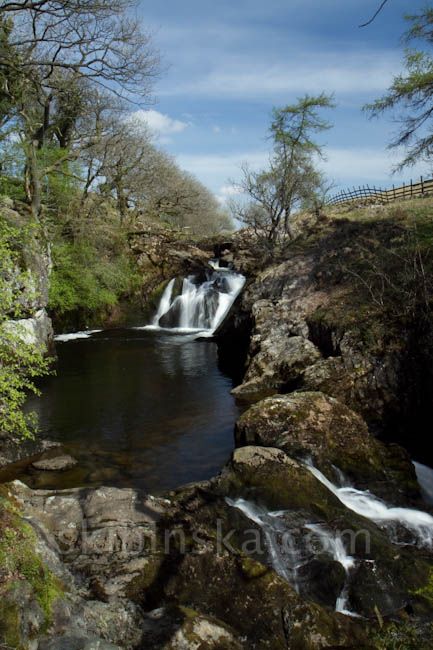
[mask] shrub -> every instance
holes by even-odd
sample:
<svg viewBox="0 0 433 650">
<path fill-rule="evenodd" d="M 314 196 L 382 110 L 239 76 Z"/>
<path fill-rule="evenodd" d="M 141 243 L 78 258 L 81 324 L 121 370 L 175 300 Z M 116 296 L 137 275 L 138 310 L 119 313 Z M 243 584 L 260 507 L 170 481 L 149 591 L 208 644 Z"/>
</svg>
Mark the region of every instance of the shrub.
<svg viewBox="0 0 433 650">
<path fill-rule="evenodd" d="M 89 312 L 102 311 L 115 305 L 121 296 L 133 292 L 138 285 L 138 275 L 133 262 L 125 251 L 111 255 L 101 252 L 89 241 L 74 242 L 61 242 L 53 247 L 53 261 L 54 265 L 51 280 L 49 308 L 61 315 L 78 310 Z"/>
<path fill-rule="evenodd" d="M 23 438 L 31 437 L 35 424 L 34 414 L 24 414 L 22 408 L 28 392 L 37 392 L 34 379 L 48 372 L 48 363 L 44 356 L 44 351 L 33 345 L 24 342 L 18 331 L 8 329 L 6 325 L 9 318 L 19 318 L 23 315 L 21 311 L 20 295 L 27 285 L 29 276 L 20 268 L 20 250 L 25 243 L 28 234 L 26 230 L 13 227 L 0 218 L 0 435 L 11 435 Z"/>
</svg>

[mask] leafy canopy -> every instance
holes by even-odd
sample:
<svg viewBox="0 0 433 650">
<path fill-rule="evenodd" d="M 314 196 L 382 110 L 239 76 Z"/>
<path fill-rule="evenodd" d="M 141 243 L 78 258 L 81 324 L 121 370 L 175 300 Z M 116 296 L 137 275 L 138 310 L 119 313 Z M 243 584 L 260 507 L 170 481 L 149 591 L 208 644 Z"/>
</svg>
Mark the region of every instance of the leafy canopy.
<svg viewBox="0 0 433 650">
<path fill-rule="evenodd" d="M 431 54 L 431 48 L 433 44 L 433 8 L 428 7 L 419 14 L 407 16 L 410 26 L 404 37 L 405 43 L 415 43 L 420 41 L 426 49 L 421 49 L 414 47 L 406 49 L 404 61 L 405 67 L 403 72 L 395 77 L 390 87 L 384 96 L 365 106 L 365 110 L 373 117 L 377 117 L 388 111 L 393 111 L 395 118 L 400 125 L 400 130 L 390 143 L 389 148 L 404 148 L 406 153 L 404 157 L 394 170 L 399 171 L 420 161 L 430 162 L 433 151 L 433 58 Z"/>
</svg>

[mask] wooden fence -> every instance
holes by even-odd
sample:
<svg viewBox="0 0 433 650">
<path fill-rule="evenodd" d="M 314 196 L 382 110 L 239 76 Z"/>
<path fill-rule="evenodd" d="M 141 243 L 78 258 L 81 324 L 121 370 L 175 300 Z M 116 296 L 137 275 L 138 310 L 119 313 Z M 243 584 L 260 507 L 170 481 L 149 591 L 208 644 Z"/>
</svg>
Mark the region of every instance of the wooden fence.
<svg viewBox="0 0 433 650">
<path fill-rule="evenodd" d="M 420 180 L 416 182 L 411 181 L 407 184 L 403 183 L 399 188 L 394 186 L 390 189 L 385 189 L 373 187 L 367 185 L 356 187 L 342 191 L 332 197 L 326 201 L 326 205 L 342 205 L 350 202 L 369 203 L 389 203 L 397 200 L 401 200 L 419 197 L 429 194 L 433 194 L 433 179 L 426 180 L 420 176 Z"/>
</svg>

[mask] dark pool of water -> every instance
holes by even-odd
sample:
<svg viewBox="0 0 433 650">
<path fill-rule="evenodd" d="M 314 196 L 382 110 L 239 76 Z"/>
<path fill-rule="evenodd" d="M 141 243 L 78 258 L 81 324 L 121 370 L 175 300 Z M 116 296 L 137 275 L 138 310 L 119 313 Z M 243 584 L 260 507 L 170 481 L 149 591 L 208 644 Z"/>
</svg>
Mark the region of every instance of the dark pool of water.
<svg viewBox="0 0 433 650">
<path fill-rule="evenodd" d="M 184 336 L 173 336 L 133 330 L 120 330 L 98 334 L 88 339 L 58 343 L 57 375 L 44 383 L 42 397 L 29 399 L 28 408 L 39 415 L 40 435 L 61 442 L 66 450 L 80 462 L 74 469 L 58 473 L 29 471 L 22 478 L 29 485 L 49 488 L 106 485 L 139 487 L 154 494 L 190 482 L 208 478 L 217 473 L 228 458 L 233 448 L 233 427 L 239 412 L 231 393 L 232 381 L 218 369 L 216 344 L 209 341 L 197 341 Z"/>
</svg>

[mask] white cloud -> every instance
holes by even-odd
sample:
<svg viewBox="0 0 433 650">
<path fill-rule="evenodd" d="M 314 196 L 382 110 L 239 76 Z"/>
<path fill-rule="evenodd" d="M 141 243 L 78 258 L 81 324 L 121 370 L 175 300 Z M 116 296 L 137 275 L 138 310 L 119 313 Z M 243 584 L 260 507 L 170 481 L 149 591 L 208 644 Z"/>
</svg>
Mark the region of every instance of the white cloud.
<svg viewBox="0 0 433 650">
<path fill-rule="evenodd" d="M 212 127 L 212 131 L 216 134 L 219 134 L 221 132 L 221 128 L 217 125 L 215 125 Z"/>
<path fill-rule="evenodd" d="M 240 188 L 237 186 L 233 184 L 229 185 L 225 185 L 220 188 L 219 193 L 220 195 L 228 197 L 240 194 L 241 192 Z"/>
<path fill-rule="evenodd" d="M 383 149 L 376 149 L 371 147 L 337 148 L 326 148 L 327 161 L 320 163 L 328 178 L 336 183 L 336 189 L 366 184 L 385 187 L 418 178 L 421 174 L 427 177 L 430 173 L 424 166 L 420 164 L 396 177 L 392 176 L 391 172 L 394 165 L 402 157 L 395 153 L 391 153 Z M 193 174 L 213 191 L 221 203 L 226 203 L 228 199 L 239 192 L 231 182 L 239 181 L 241 175 L 240 166 L 246 162 L 252 169 L 259 170 L 267 165 L 269 158 L 269 153 L 265 151 L 243 151 L 238 153 L 222 154 L 186 154 L 177 156 L 177 160 L 180 166 Z"/>
<path fill-rule="evenodd" d="M 151 131 L 160 136 L 164 137 L 180 133 L 190 126 L 190 123 L 175 119 L 174 119 L 167 115 L 151 109 L 152 110 L 137 110 L 131 115 L 131 119 L 143 123 L 149 127 Z"/>
<path fill-rule="evenodd" d="M 392 176 L 392 168 L 402 158 L 401 154 L 380 149 L 376 149 L 371 148 L 330 148 L 326 150 L 327 159 L 322 166 L 327 175 L 340 186 L 361 185 L 367 183 L 378 186 L 383 185 L 400 184 L 400 182 L 418 178 L 421 174 L 428 175 L 425 165 L 420 164 L 403 172 L 397 177 Z"/>
<path fill-rule="evenodd" d="M 160 95 L 216 96 L 221 97 L 262 97 L 297 92 L 305 92 L 316 93 L 324 90 L 338 94 L 377 93 L 387 88 L 394 75 L 398 72 L 401 66 L 400 55 L 393 51 L 353 52 L 341 56 L 341 53 L 317 52 L 312 55 L 304 56 L 301 61 L 294 57 L 285 63 L 267 63 L 253 58 L 238 60 L 220 60 L 218 66 L 192 79 L 161 89 Z"/>
<path fill-rule="evenodd" d="M 219 196 L 221 187 L 228 187 L 231 180 L 236 181 L 240 176 L 240 169 L 242 164 L 246 162 L 254 169 L 259 169 L 267 165 L 269 155 L 266 151 L 247 151 L 245 152 L 222 154 L 185 154 L 177 156 L 177 160 L 181 168 L 186 170 L 193 174 Z"/>
<path fill-rule="evenodd" d="M 217 200 L 223 205 L 227 204 L 228 200 L 233 197 L 238 196 L 242 194 L 242 189 L 235 184 L 227 184 L 229 185 L 224 185 L 220 187 L 217 195 Z"/>
</svg>

